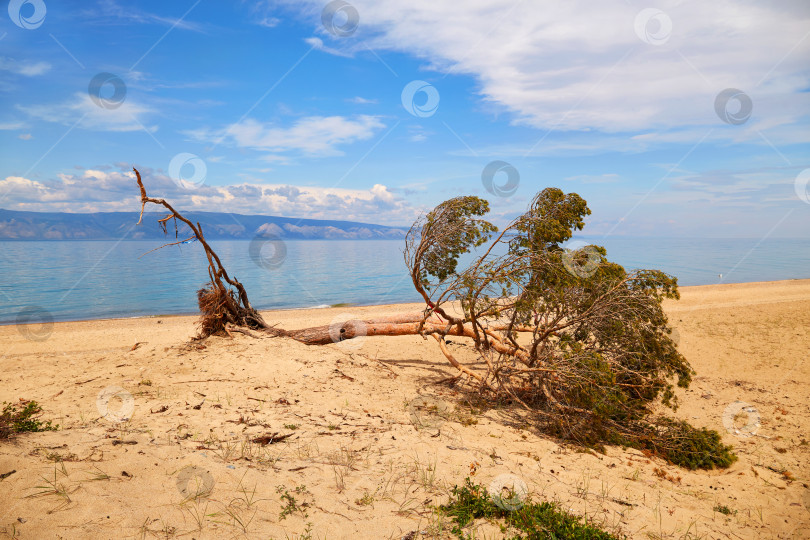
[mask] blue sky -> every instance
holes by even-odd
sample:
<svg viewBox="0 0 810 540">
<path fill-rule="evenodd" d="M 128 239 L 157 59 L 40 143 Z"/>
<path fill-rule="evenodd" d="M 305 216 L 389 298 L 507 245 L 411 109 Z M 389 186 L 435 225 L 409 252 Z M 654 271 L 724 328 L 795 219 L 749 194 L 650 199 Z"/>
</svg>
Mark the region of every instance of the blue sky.
<svg viewBox="0 0 810 540">
<path fill-rule="evenodd" d="M 810 223 L 810 6 L 805 2 L 615 2 L 593 1 L 549 2 L 485 0 L 462 3 L 441 0 L 297 2 L 186 0 L 151 2 L 12 0 L 0 20 L 0 209 L 76 212 L 138 210 L 138 196 L 129 170 L 134 165 L 145 174 L 150 195 L 167 197 L 177 208 L 408 225 L 421 212 L 450 197 L 467 193 L 487 198 L 499 223 L 517 214 L 543 187 L 554 186 L 585 196 L 593 212 L 586 235 L 725 236 L 753 238 L 807 236 Z M 482 174 L 491 162 L 501 162 L 487 191 Z"/>
</svg>

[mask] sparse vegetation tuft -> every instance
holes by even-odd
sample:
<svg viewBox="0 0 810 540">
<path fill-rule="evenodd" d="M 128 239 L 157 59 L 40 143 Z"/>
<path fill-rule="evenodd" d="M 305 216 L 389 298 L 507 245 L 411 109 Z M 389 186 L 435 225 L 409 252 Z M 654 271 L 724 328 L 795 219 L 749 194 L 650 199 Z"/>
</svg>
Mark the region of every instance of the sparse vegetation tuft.
<svg viewBox="0 0 810 540">
<path fill-rule="evenodd" d="M 585 522 L 582 518 L 563 511 L 554 503 L 547 502 L 537 503 L 526 500 L 522 506 L 512 511 L 506 510 L 495 504 L 484 486 L 474 484 L 468 476 L 465 481 L 465 486 L 453 486 L 450 502 L 437 508 L 438 512 L 452 519 L 453 525 L 451 532 L 461 539 L 470 539 L 475 537 L 473 532 L 467 531 L 476 519 L 485 519 L 499 523 L 504 537 L 510 540 L 526 539 L 533 540 L 552 538 L 578 540 L 614 540 L 620 538 Z"/>
<path fill-rule="evenodd" d="M 714 506 L 713 511 L 721 513 L 725 515 L 730 515 L 738 513 L 727 506 L 718 504 Z"/>
<path fill-rule="evenodd" d="M 279 519 L 282 520 L 298 511 L 305 520 L 308 516 L 306 509 L 309 505 L 307 502 L 299 503 L 296 499 L 294 495 L 290 493 L 288 489 L 282 485 L 276 487 L 276 492 L 280 495 L 280 499 L 283 504 L 282 510 L 279 515 Z M 294 488 L 294 493 L 301 495 L 305 495 L 309 493 L 305 485 L 301 485 Z"/>
<path fill-rule="evenodd" d="M 21 400 L 17 403 L 11 403 L 3 402 L 3 409 L 0 415 L 0 439 L 7 439 L 15 434 L 25 432 L 31 432 L 54 431 L 58 429 L 59 425 L 53 425 L 51 421 L 43 421 L 38 418 L 42 412 L 41 406 L 35 401 L 29 401 Z"/>
</svg>

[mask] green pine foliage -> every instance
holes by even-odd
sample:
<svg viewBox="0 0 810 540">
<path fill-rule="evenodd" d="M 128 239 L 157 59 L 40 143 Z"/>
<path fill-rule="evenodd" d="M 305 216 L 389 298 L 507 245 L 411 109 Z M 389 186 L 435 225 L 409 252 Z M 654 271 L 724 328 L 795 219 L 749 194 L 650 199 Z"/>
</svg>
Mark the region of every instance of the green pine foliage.
<svg viewBox="0 0 810 540">
<path fill-rule="evenodd" d="M 695 428 L 684 422 L 651 418 L 658 404 L 677 410 L 676 387 L 688 388 L 694 371 L 670 337 L 672 331 L 662 307 L 664 299 L 679 299 L 677 278 L 658 270 L 629 270 L 608 260 L 606 248 L 592 244 L 573 251 L 564 246 L 582 228 L 591 212 L 579 194 L 566 194 L 556 188 L 546 188 L 534 198 L 526 211 L 501 231 L 483 218 L 489 210 L 488 202 L 476 197 L 458 197 L 444 202 L 414 224 L 406 240 L 406 258 L 415 287 L 429 305 L 426 313 L 437 313 L 449 321 L 448 328 L 465 328 L 489 367 L 480 386 L 492 396 L 509 400 L 535 412 L 538 426 L 549 434 L 592 447 L 615 444 L 642 448 L 688 468 L 727 467 L 735 458 L 729 447 L 722 445 L 718 432 Z M 459 257 L 476 249 L 482 254 L 465 269 L 458 269 Z M 451 302 L 463 309 L 463 317 L 443 308 Z"/>
</svg>

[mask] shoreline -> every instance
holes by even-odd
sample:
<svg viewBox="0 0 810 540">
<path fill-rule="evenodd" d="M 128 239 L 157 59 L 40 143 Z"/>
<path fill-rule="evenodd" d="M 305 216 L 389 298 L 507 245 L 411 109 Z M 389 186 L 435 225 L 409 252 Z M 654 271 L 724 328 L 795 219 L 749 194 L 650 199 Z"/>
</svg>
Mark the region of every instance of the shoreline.
<svg viewBox="0 0 810 540">
<path fill-rule="evenodd" d="M 344 309 L 348 310 L 360 308 L 378 307 L 383 309 L 395 306 L 408 306 L 415 305 L 421 308 L 424 304 L 420 302 L 394 302 L 396 303 L 368 304 L 339 304 L 316 306 L 304 306 L 284 308 L 257 309 L 261 314 L 284 313 L 299 311 L 305 312 L 315 310 Z M 143 315 L 81 319 L 63 319 L 50 321 L 46 324 L 85 323 L 115 321 L 141 320 L 159 318 L 170 318 L 199 317 L 199 311 L 180 313 L 159 313 Z M 691 290 L 717 290 L 758 286 L 777 286 L 781 284 L 810 282 L 810 278 L 793 279 L 769 281 L 760 281 L 733 283 L 725 283 L 698 285 L 679 286 L 679 292 Z M 41 324 L 41 322 L 21 325 L 13 321 L 0 321 L 0 328 L 8 326 L 27 326 Z"/>
<path fill-rule="evenodd" d="M 423 304 L 411 302 L 402 302 L 398 303 L 372 304 L 343 304 L 303 307 L 280 308 L 266 309 L 257 309 L 261 314 L 284 313 L 299 311 L 305 312 L 312 311 L 319 311 L 343 309 L 347 310 L 352 309 L 377 307 L 386 308 L 397 306 L 423 305 Z M 77 319 L 55 320 L 51 323 L 55 325 L 61 324 L 84 323 L 108 322 L 119 321 L 130 321 L 145 320 L 159 318 L 167 319 L 196 318 L 200 317 L 198 312 L 159 314 L 101 318 L 93 319 Z M 28 326 L 42 323 L 31 323 L 23 325 L 11 321 L 9 322 L 0 322 L 0 328 L 12 326 Z"/>
</svg>

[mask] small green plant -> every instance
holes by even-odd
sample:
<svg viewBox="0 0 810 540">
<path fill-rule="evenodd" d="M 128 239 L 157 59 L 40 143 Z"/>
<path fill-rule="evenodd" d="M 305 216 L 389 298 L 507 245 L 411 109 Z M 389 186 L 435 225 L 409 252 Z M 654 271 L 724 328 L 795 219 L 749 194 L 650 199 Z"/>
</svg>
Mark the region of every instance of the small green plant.
<svg viewBox="0 0 810 540">
<path fill-rule="evenodd" d="M 434 490 L 438 487 L 437 470 L 437 459 L 435 458 L 427 463 L 426 465 L 421 463 L 417 455 L 414 459 L 413 467 L 412 471 L 416 481 L 425 491 L 430 491 Z"/>
<path fill-rule="evenodd" d="M 204 502 L 204 506 L 196 499 L 193 504 L 184 504 L 191 502 L 188 500 L 181 504 L 181 508 L 193 519 L 197 527 L 196 531 L 202 531 L 205 527 L 207 518 L 216 517 L 217 513 L 209 514 L 207 512 L 208 506 L 209 504 L 207 500 Z"/>
<path fill-rule="evenodd" d="M 375 500 L 374 495 L 366 491 L 362 497 L 355 500 L 355 504 L 359 506 L 368 506 L 373 505 Z"/>
<path fill-rule="evenodd" d="M 292 430 L 296 430 L 299 426 L 295 424 L 284 424 L 285 429 Z"/>
<path fill-rule="evenodd" d="M 96 466 L 94 465 L 95 471 L 87 471 L 87 474 L 89 474 L 89 478 L 85 481 L 109 481 L 111 477 L 106 473 L 101 470 Z"/>
<path fill-rule="evenodd" d="M 68 489 L 63 483 L 59 481 L 59 474 L 64 480 L 70 476 L 63 462 L 59 467 L 55 466 L 54 469 L 53 479 L 42 476 L 43 485 L 34 486 L 32 489 L 37 490 L 36 492 L 26 496 L 26 498 L 39 498 L 43 497 L 54 496 L 61 500 L 61 503 L 53 509 L 48 511 L 49 514 L 67 507 L 73 501 L 70 497 Z"/>
<path fill-rule="evenodd" d="M 713 511 L 718 512 L 728 516 L 728 515 L 732 515 L 737 513 L 737 511 L 733 510 L 726 505 L 722 505 L 718 504 L 714 506 Z"/>
<path fill-rule="evenodd" d="M 309 516 L 305 509 L 309 504 L 305 502 L 299 504 L 294 495 L 290 494 L 289 490 L 282 485 L 278 485 L 276 490 L 280 495 L 280 499 L 284 505 L 279 515 L 279 520 L 284 520 L 288 516 L 293 514 L 296 512 L 300 512 L 305 519 Z M 295 494 L 303 495 L 308 493 L 306 486 L 301 485 L 294 488 Z"/>
<path fill-rule="evenodd" d="M 582 518 L 563 511 L 555 504 L 550 502 L 534 503 L 527 499 L 521 507 L 510 512 L 496 505 L 484 486 L 474 484 L 468 476 L 463 487 L 456 486 L 452 488 L 451 500 L 446 504 L 438 507 L 437 512 L 452 519 L 454 525 L 450 531 L 461 539 L 473 538 L 472 534 L 465 532 L 465 528 L 479 518 L 490 520 L 502 520 L 502 531 L 509 540 L 525 539 L 536 540 L 551 538 L 578 540 L 612 540 L 620 538 L 584 522 Z"/>
<path fill-rule="evenodd" d="M 17 433 L 28 432 L 54 431 L 58 429 L 58 425 L 53 426 L 51 421 L 43 422 L 37 418 L 42 412 L 41 406 L 35 401 L 28 401 L 20 400 L 19 403 L 11 403 L 3 402 L 3 409 L 0 415 L 0 439 L 6 439 Z"/>
<path fill-rule="evenodd" d="M 246 508 L 240 499 L 234 499 L 228 504 L 223 506 L 223 512 L 212 514 L 212 517 L 227 517 L 227 520 L 221 520 L 215 519 L 214 521 L 218 523 L 229 524 L 240 529 L 242 533 L 246 533 L 258 510 L 254 508 L 252 513 L 249 512 L 250 508 Z"/>
<path fill-rule="evenodd" d="M 313 522 L 307 522 L 304 532 L 296 536 L 291 540 L 312 540 L 312 532 Z"/>
</svg>

